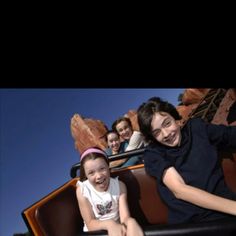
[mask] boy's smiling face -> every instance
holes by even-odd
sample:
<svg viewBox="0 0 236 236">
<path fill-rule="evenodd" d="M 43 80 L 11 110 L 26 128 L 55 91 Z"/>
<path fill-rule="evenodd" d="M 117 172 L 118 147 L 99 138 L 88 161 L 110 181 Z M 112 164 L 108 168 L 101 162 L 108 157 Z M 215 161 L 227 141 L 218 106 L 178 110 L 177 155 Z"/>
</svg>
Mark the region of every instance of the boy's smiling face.
<svg viewBox="0 0 236 236">
<path fill-rule="evenodd" d="M 175 119 L 168 113 L 164 112 L 156 112 L 153 116 L 153 118 L 151 124 L 151 128 L 153 136 L 158 142 L 164 145 L 171 147 L 179 146 L 181 141 L 181 136 L 180 127 L 177 123 Z"/>
</svg>

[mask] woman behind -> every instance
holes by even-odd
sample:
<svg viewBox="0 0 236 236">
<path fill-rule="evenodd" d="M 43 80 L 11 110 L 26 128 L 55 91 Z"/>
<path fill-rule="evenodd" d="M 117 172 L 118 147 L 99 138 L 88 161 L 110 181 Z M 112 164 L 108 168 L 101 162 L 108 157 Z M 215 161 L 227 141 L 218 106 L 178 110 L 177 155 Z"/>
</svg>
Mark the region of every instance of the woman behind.
<svg viewBox="0 0 236 236">
<path fill-rule="evenodd" d="M 129 118 L 125 117 L 121 117 L 115 121 L 112 125 L 112 129 L 116 131 L 119 134 L 120 138 L 124 140 L 125 144 L 125 151 L 128 151 L 141 148 L 145 145 L 143 136 L 140 131 L 135 131 L 133 130 L 131 122 Z M 143 161 L 142 156 L 133 156 L 133 157 L 120 160 L 119 161 L 121 167 L 124 167 L 138 164 L 143 163 Z"/>
<path fill-rule="evenodd" d="M 149 144 L 144 153 L 144 163 L 147 173 L 155 177 L 157 181 L 160 194 L 163 200 L 167 205 L 169 210 L 168 221 L 170 223 L 197 222 L 231 218 L 236 215 L 236 194 L 229 190 L 225 182 L 223 172 L 220 161 L 217 154 L 217 149 L 236 148 L 236 127 L 220 125 L 215 125 L 207 123 L 200 119 L 190 119 L 181 130 L 179 123 L 181 118 L 173 105 L 157 97 L 153 97 L 141 105 L 138 109 L 138 122 L 142 133 Z"/>
<path fill-rule="evenodd" d="M 127 190 L 125 184 L 117 179 L 110 177 L 109 165 L 107 156 L 104 151 L 96 147 L 94 148 L 90 148 L 83 152 L 81 156 L 80 179 L 77 184 L 76 194 L 81 214 L 84 221 L 84 231 L 107 230 L 109 236 L 143 236 L 142 230 L 134 218 L 131 218 L 130 215 L 127 200 Z"/>
</svg>

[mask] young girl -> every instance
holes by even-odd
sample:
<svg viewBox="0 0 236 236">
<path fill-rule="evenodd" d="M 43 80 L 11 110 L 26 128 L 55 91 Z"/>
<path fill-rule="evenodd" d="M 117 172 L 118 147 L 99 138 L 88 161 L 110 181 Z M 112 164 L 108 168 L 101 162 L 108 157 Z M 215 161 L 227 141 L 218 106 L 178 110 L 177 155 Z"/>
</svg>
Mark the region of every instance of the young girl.
<svg viewBox="0 0 236 236">
<path fill-rule="evenodd" d="M 77 183 L 76 195 L 77 197 L 81 214 L 84 220 L 84 231 L 107 230 L 109 236 L 123 236 L 128 235 L 143 236 L 143 231 L 136 221 L 136 220 L 130 217 L 127 201 L 127 192 L 125 184 L 116 178 L 111 178 L 110 175 L 108 159 L 104 151 L 98 148 L 88 148 L 81 156 L 80 179 Z"/>
<path fill-rule="evenodd" d="M 181 130 L 179 123 L 181 118 L 174 106 L 164 101 L 157 97 L 153 97 L 141 105 L 138 109 L 138 121 L 141 131 L 149 143 L 144 155 L 144 162 L 146 171 L 157 179 L 158 186 L 160 194 L 163 200 L 167 205 L 169 210 L 168 221 L 170 223 L 197 222 L 214 220 L 226 218 L 233 218 L 236 214 L 236 194 L 231 191 L 225 183 L 221 163 L 217 155 L 217 149 L 230 148 L 236 148 L 236 127 L 220 125 L 215 125 L 207 123 L 200 119 L 190 119 Z"/>
</svg>

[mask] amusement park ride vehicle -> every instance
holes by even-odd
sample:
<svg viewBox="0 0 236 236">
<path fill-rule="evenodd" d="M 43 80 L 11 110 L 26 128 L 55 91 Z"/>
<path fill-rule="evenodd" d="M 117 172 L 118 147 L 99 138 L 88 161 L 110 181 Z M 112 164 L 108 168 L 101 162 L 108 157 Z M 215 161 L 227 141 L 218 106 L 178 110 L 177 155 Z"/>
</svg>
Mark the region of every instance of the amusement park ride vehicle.
<svg viewBox="0 0 236 236">
<path fill-rule="evenodd" d="M 128 201 L 131 214 L 140 224 L 143 227 L 145 235 L 236 235 L 236 222 L 226 222 L 219 224 L 215 222 L 201 223 L 181 224 L 171 225 L 167 224 L 167 208 L 158 195 L 155 179 L 146 174 L 143 163 L 138 165 L 117 169 L 111 169 L 111 176 L 118 176 L 126 184 L 128 192 Z M 83 232 L 83 220 L 80 214 L 75 192 L 76 187 L 75 185 L 79 177 L 76 173 L 80 166 L 80 162 L 72 166 L 70 174 L 72 179 L 60 187 L 26 209 L 22 211 L 22 216 L 30 232 L 36 236 L 65 236 L 88 235 L 107 235 L 106 231 Z M 209 89 L 208 93 L 204 96 L 196 107 L 190 112 L 188 118 L 195 117 L 199 117 L 213 123 L 223 123 L 227 125 L 236 125 L 236 89 Z M 225 175 L 226 182 L 231 189 L 236 193 L 236 154 L 230 153 L 220 153 L 222 160 L 222 165 Z M 133 155 L 142 154 L 145 149 L 139 149 L 111 156 L 111 161 L 129 157 Z"/>
</svg>

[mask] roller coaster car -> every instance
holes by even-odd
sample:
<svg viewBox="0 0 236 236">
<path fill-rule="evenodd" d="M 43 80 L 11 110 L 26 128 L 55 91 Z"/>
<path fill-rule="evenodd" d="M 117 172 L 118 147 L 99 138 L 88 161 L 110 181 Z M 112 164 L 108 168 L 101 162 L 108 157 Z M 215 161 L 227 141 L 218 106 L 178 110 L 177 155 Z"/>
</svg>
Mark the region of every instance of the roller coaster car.
<svg viewBox="0 0 236 236">
<path fill-rule="evenodd" d="M 154 178 L 146 174 L 144 164 L 118 169 L 111 169 L 111 177 L 118 176 L 126 184 L 128 193 L 128 202 L 131 214 L 140 224 L 143 228 L 146 235 L 201 235 L 205 234 L 210 235 L 232 235 L 233 232 L 236 232 L 236 222 L 225 222 L 220 224 L 216 222 L 207 223 L 167 225 L 167 208 L 159 196 L 157 191 L 156 182 Z M 76 187 L 76 183 L 79 177 L 74 177 L 58 189 L 54 191 L 39 201 L 23 211 L 22 215 L 31 233 L 36 236 L 42 236 L 46 235 L 55 236 L 97 235 L 107 235 L 106 231 L 87 232 L 83 233 L 83 221 L 79 209 L 75 191 Z M 226 182 L 233 191 L 236 192 L 236 157 L 230 154 L 226 158 L 222 159 L 222 163 L 225 174 Z M 130 151 L 125 154 L 130 155 L 135 152 Z M 135 150 L 140 152 L 144 150 Z M 75 174 L 72 170 L 71 174 Z"/>
<path fill-rule="evenodd" d="M 118 176 L 126 184 L 128 193 L 128 200 L 131 216 L 135 218 L 143 228 L 145 235 L 164 235 L 168 236 L 177 235 L 236 235 L 236 222 L 230 221 L 220 223 L 212 221 L 207 223 L 181 224 L 171 225 L 167 224 L 167 216 L 168 212 L 166 206 L 162 201 L 158 193 L 155 179 L 146 174 L 144 164 L 134 166 L 111 170 L 111 177 Z M 55 236 L 98 235 L 102 236 L 107 235 L 106 231 L 83 232 L 83 220 L 80 213 L 76 196 L 76 183 L 79 178 L 75 175 L 80 164 L 75 164 L 71 169 L 71 175 L 72 179 L 56 190 L 26 209 L 22 211 L 22 216 L 31 233 L 36 236 Z M 232 191 L 236 192 L 236 155 L 231 153 L 221 153 L 222 157 L 222 166 L 224 171 L 226 183 Z M 213 119 L 212 113 L 206 112 L 211 110 L 210 107 L 216 107 L 214 103 L 218 99 L 217 94 L 221 95 L 221 90 L 217 90 L 213 95 L 215 100 L 210 99 L 208 107 L 199 104 L 199 109 L 195 110 L 195 114 L 203 114 L 202 118 Z M 143 153 L 144 149 L 140 149 L 119 154 L 110 158 L 115 160 Z M 211 90 L 204 100 L 205 102 L 211 94 Z"/>
</svg>

